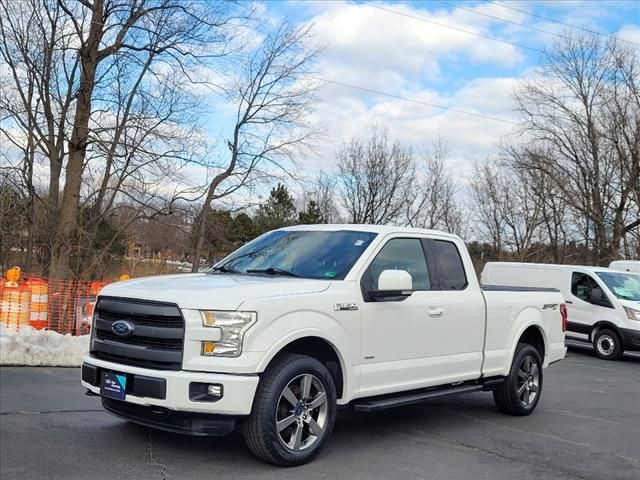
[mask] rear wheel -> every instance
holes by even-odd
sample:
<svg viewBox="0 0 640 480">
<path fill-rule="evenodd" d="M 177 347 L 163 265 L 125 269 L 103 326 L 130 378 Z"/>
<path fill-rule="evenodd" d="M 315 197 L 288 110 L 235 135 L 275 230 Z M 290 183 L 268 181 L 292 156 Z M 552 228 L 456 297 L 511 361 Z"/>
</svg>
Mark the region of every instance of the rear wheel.
<svg viewBox="0 0 640 480">
<path fill-rule="evenodd" d="M 262 377 L 255 396 L 252 413 L 244 424 L 244 435 L 246 443 L 254 455 L 267 462 L 281 466 L 293 466 L 305 463 L 313 459 L 319 452 L 331 434 L 335 420 L 336 410 L 336 391 L 332 376 L 325 366 L 316 359 L 302 355 L 288 354 L 281 358 L 268 368 Z"/>
<path fill-rule="evenodd" d="M 597 331 L 593 338 L 593 344 L 596 355 L 601 359 L 610 360 L 617 360 L 622 357 L 623 353 L 622 343 L 619 336 L 615 331 L 608 329 L 602 329 Z"/>
<path fill-rule="evenodd" d="M 503 412 L 511 415 L 522 416 L 528 415 L 533 412 L 537 405 L 541 395 L 543 382 L 542 361 L 538 351 L 530 344 L 518 344 L 510 371 L 503 384 L 498 387 L 493 393 L 495 402 L 498 408 Z"/>
</svg>

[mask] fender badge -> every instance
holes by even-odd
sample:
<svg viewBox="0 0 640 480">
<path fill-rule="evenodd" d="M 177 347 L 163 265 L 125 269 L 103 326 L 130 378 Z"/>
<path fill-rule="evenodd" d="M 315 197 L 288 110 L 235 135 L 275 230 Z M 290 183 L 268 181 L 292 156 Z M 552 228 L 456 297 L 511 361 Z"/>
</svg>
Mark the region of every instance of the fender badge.
<svg viewBox="0 0 640 480">
<path fill-rule="evenodd" d="M 356 303 L 337 303 L 335 304 L 334 305 L 334 311 L 353 311 L 358 310 L 358 307 Z"/>
</svg>

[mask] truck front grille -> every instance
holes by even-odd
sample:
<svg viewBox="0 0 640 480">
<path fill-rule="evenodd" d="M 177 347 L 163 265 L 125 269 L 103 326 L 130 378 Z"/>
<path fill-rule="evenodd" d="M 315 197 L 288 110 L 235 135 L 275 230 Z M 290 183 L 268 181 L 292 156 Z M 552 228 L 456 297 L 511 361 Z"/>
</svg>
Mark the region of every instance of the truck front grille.
<svg viewBox="0 0 640 480">
<path fill-rule="evenodd" d="M 95 309 L 95 316 L 91 342 L 91 355 L 97 358 L 124 364 L 162 370 L 180 370 L 182 362 L 184 335 L 184 320 L 176 304 L 110 297 L 100 297 Z M 130 334 L 124 336 L 116 334 L 112 329 L 112 324 L 123 319 L 134 329 Z"/>
</svg>

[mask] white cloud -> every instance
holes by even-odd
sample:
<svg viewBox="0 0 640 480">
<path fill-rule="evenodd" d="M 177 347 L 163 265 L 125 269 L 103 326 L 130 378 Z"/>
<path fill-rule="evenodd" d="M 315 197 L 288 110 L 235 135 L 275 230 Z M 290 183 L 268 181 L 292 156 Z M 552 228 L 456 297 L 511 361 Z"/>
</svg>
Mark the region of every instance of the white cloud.
<svg viewBox="0 0 640 480">
<path fill-rule="evenodd" d="M 493 151 L 500 137 L 513 129 L 513 125 L 426 105 L 432 104 L 515 121 L 512 94 L 517 81 L 517 77 L 477 78 L 473 79 L 455 78 L 457 89 L 446 83 L 452 75 L 451 66 L 466 67 L 510 68 L 521 65 L 522 55 L 517 47 L 430 24 L 377 9 L 369 5 L 332 2 L 312 19 L 315 39 L 327 46 L 317 68 L 325 78 L 424 102 L 416 103 L 332 84 L 325 85 L 320 92 L 321 101 L 313 118 L 327 126 L 327 136 L 319 148 L 319 154 L 305 160 L 309 176 L 319 169 L 330 169 L 334 164 L 335 152 L 343 142 L 353 136 L 368 136 L 372 124 L 385 125 L 394 137 L 417 148 L 432 143 L 441 137 L 448 142 L 457 165 L 466 169 L 476 160 L 483 159 Z M 377 5 L 410 15 L 488 35 L 492 28 L 504 28 L 504 23 L 460 9 L 430 11 L 401 4 L 384 4 Z M 502 10 L 495 4 L 484 3 L 471 8 L 476 11 L 520 22 L 525 21 L 527 14 Z"/>
<path fill-rule="evenodd" d="M 338 92 L 333 88 L 333 95 L 320 105 L 315 115 L 328 126 L 327 139 L 321 146 L 319 155 L 309 161 L 310 174 L 317 169 L 328 169 L 333 165 L 335 153 L 343 141 L 353 136 L 368 136 L 372 123 L 386 126 L 393 137 L 416 148 L 433 143 L 441 136 L 449 145 L 451 154 L 459 167 L 466 170 L 477 160 L 481 160 L 493 152 L 499 139 L 513 130 L 514 125 L 398 99 L 392 99 L 379 96 L 368 102 L 350 95 L 350 91 Z M 466 111 L 495 117 L 515 122 L 514 104 L 511 95 L 519 79 L 513 77 L 499 78 L 479 78 L 470 82 L 451 95 L 443 95 L 433 90 L 423 89 L 406 93 L 407 98 Z"/>
<path fill-rule="evenodd" d="M 329 75 L 338 80 L 348 81 L 356 78 L 376 81 L 381 75 L 391 80 L 388 86 L 397 87 L 394 76 L 401 75 L 408 81 L 436 79 L 440 76 L 442 59 L 463 55 L 473 62 L 487 62 L 495 65 L 512 67 L 522 60 L 522 55 L 515 46 L 487 39 L 378 9 L 370 5 L 335 2 L 327 4 L 327 9 L 312 19 L 314 35 L 319 42 L 328 46 L 319 66 Z M 460 10 L 432 12 L 400 4 L 377 4 L 383 8 L 388 8 L 403 14 L 487 35 L 490 34 L 491 19 Z"/>
<path fill-rule="evenodd" d="M 627 24 L 622 27 L 619 31 L 616 36 L 621 39 L 625 40 L 626 42 L 632 42 L 640 45 L 640 26 L 633 24 Z M 625 45 L 630 45 L 627 43 L 625 43 Z"/>
</svg>

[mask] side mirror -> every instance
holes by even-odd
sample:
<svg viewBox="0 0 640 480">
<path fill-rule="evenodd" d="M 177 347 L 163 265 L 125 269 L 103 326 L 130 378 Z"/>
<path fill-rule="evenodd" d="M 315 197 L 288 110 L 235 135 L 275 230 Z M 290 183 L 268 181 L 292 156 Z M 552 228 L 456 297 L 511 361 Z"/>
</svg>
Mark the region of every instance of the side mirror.
<svg viewBox="0 0 640 480">
<path fill-rule="evenodd" d="M 385 270 L 379 275 L 377 290 L 370 292 L 371 296 L 375 299 L 405 298 L 411 295 L 413 288 L 411 275 L 407 272 L 403 270 Z"/>
<path fill-rule="evenodd" d="M 600 287 L 595 287 L 590 290 L 589 297 L 589 302 L 596 305 L 603 306 L 608 306 L 609 304 L 608 300 L 604 294 L 604 293 Z"/>
<path fill-rule="evenodd" d="M 603 293 L 600 287 L 594 287 L 590 290 L 589 295 L 589 300 L 592 302 L 596 303 L 601 301 Z"/>
</svg>

